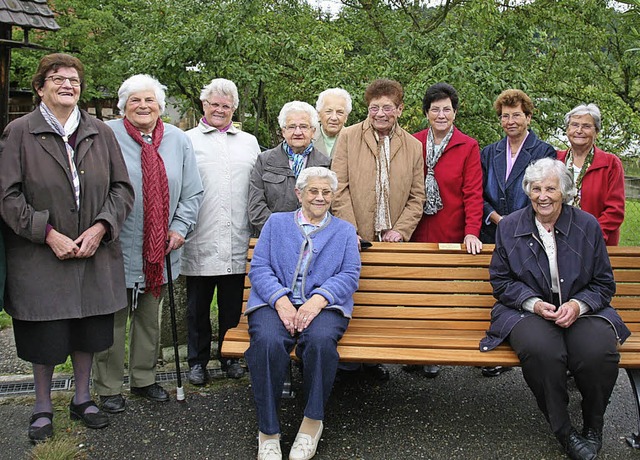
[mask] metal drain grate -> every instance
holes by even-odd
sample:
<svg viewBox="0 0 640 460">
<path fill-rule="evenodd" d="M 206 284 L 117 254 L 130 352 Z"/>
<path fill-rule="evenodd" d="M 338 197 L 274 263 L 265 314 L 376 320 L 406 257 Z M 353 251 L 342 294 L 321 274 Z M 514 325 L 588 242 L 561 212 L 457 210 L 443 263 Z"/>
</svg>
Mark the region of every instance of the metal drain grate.
<svg viewBox="0 0 640 460">
<path fill-rule="evenodd" d="M 35 390 L 33 382 L 28 381 L 24 382 L 9 382 L 0 384 L 0 396 L 23 394 L 33 393 Z M 67 379 L 56 379 L 52 381 L 51 390 L 68 390 L 72 388 L 73 384 L 73 378 L 69 378 Z"/>
<path fill-rule="evenodd" d="M 3 396 L 34 393 L 35 390 L 33 381 L 24 381 L 20 382 L 10 382 L 0 383 L 0 397 Z M 64 391 L 71 390 L 74 385 L 74 380 L 72 376 L 71 378 L 53 379 L 51 387 L 51 391 Z M 177 381 L 177 374 L 174 370 L 169 372 L 158 372 L 156 376 L 156 382 L 160 383 L 173 382 Z M 210 375 L 215 378 L 219 373 L 222 377 L 221 371 L 217 370 L 210 370 Z M 184 371 L 180 373 L 184 382 L 187 378 L 187 372 Z M 125 385 L 129 385 L 129 377 L 125 375 L 124 380 Z"/>
</svg>

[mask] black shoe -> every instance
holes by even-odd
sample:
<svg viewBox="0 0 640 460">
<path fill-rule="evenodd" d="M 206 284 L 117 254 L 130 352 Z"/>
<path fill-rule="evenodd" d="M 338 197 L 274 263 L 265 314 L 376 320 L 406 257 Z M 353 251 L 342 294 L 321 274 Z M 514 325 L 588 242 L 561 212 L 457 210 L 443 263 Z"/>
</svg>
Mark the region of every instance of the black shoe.
<svg viewBox="0 0 640 460">
<path fill-rule="evenodd" d="M 188 379 L 189 383 L 193 385 L 200 386 L 204 385 L 208 380 L 208 373 L 205 366 L 201 364 L 194 364 L 190 369 L 188 375 Z"/>
<path fill-rule="evenodd" d="M 602 430 L 600 429 L 585 427 L 582 432 L 582 435 L 589 444 L 595 449 L 596 453 L 600 452 L 602 445 Z"/>
<path fill-rule="evenodd" d="M 105 396 L 100 396 L 100 408 L 104 411 L 108 413 L 122 413 L 125 409 L 125 401 L 124 397 L 120 394 Z"/>
<path fill-rule="evenodd" d="M 568 456 L 573 460 L 592 460 L 597 457 L 597 453 L 593 446 L 583 437 L 578 434 L 573 428 L 571 431 L 561 442 Z"/>
<path fill-rule="evenodd" d="M 98 406 L 91 400 L 78 405 L 74 404 L 73 397 L 69 406 L 70 418 L 73 420 L 81 420 L 87 428 L 97 429 L 104 428 L 110 424 L 109 417 L 101 410 L 95 413 L 86 413 L 86 409 L 90 407 L 94 407 L 98 408 Z"/>
<path fill-rule="evenodd" d="M 228 359 L 221 361 L 221 367 L 222 371 L 226 372 L 228 378 L 239 379 L 243 377 L 245 373 L 245 371 L 240 364 L 238 359 Z"/>
<path fill-rule="evenodd" d="M 29 420 L 30 425 L 28 429 L 28 437 L 34 444 L 37 443 L 46 441 L 49 438 L 53 436 L 53 424 L 52 426 L 53 413 L 47 412 L 40 412 L 32 414 L 30 421 Z M 33 427 L 32 424 L 40 418 L 47 418 L 51 423 L 45 425 L 40 427 Z"/>
<path fill-rule="evenodd" d="M 152 401 L 159 402 L 165 402 L 169 400 L 169 395 L 166 390 L 156 383 L 143 387 L 131 387 L 130 390 L 132 394 L 143 397 Z"/>
<path fill-rule="evenodd" d="M 426 365 L 422 367 L 422 373 L 425 377 L 430 378 L 435 378 L 439 375 L 440 371 L 440 366 L 438 365 Z"/>
<path fill-rule="evenodd" d="M 367 365 L 363 366 L 364 371 L 368 373 L 373 376 L 376 380 L 381 381 L 386 381 L 390 379 L 389 371 L 385 365 L 381 364 L 376 364 L 372 366 Z"/>
<path fill-rule="evenodd" d="M 481 372 L 483 376 L 488 377 L 496 377 L 512 369 L 512 367 L 504 366 L 486 366 L 481 368 Z"/>
<path fill-rule="evenodd" d="M 423 376 L 429 378 L 434 378 L 438 376 L 440 371 L 440 366 L 436 365 L 405 365 L 402 367 L 403 371 L 412 373 L 414 372 L 419 373 Z"/>
</svg>

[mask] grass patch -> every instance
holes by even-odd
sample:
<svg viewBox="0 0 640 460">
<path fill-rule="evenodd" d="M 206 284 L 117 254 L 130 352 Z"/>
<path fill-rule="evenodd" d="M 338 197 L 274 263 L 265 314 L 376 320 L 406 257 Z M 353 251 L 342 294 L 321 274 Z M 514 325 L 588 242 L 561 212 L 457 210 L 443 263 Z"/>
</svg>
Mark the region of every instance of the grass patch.
<svg viewBox="0 0 640 460">
<path fill-rule="evenodd" d="M 30 460 L 84 460 L 88 458 L 88 451 L 84 448 L 85 440 L 84 432 L 88 429 L 80 422 L 71 421 L 69 417 L 69 402 L 74 392 L 55 392 L 51 394 L 54 408 L 54 436 L 45 442 L 37 444 L 27 453 L 26 458 Z M 21 404 L 27 406 L 33 406 L 35 399 L 33 396 L 20 396 L 13 398 L 7 398 L 3 403 Z M 26 430 L 27 426 L 25 422 L 24 435 L 26 439 Z"/>
<path fill-rule="evenodd" d="M 634 199 L 627 199 L 625 203 L 625 217 L 621 227 L 620 236 L 620 246 L 635 246 L 640 245 L 640 200 Z"/>
<path fill-rule="evenodd" d="M 4 310 L 0 312 L 0 330 L 11 327 L 12 325 L 12 321 L 10 316 L 9 316 Z"/>
</svg>

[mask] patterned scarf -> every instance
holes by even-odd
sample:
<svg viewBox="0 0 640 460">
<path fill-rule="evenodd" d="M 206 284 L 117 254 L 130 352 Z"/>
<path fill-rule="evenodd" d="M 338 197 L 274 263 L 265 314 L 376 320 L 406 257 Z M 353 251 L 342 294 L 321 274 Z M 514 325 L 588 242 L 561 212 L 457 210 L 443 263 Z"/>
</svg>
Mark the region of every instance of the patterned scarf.
<svg viewBox="0 0 640 460">
<path fill-rule="evenodd" d="M 80 207 L 80 183 L 76 165 L 75 164 L 75 154 L 73 149 L 68 142 L 69 137 L 76 131 L 79 125 L 81 115 L 77 106 L 76 106 L 63 127 L 59 121 L 43 101 L 39 106 L 41 113 L 45 120 L 54 131 L 61 136 L 64 142 L 70 169 L 76 205 L 78 210 Z"/>
<path fill-rule="evenodd" d="M 595 151 L 594 146 L 592 146 L 586 157 L 577 179 L 574 185 L 576 192 L 572 203 L 574 207 L 581 208 L 581 191 L 583 179 L 586 172 L 593 162 L 594 152 Z M 573 157 L 573 152 L 571 148 L 567 152 L 565 163 L 571 172 L 573 178 L 574 176 L 575 178 Z"/>
<path fill-rule="evenodd" d="M 156 297 L 160 296 L 163 283 L 164 256 L 168 234 L 169 210 L 169 191 L 165 165 L 158 151 L 159 146 L 163 139 L 164 127 L 162 120 L 158 119 L 152 134 L 152 143 L 150 144 L 145 141 L 137 128 L 132 125 L 130 121 L 124 118 L 124 124 L 127 132 L 141 147 L 142 180 L 143 184 L 143 212 L 144 216 L 143 229 L 143 267 L 146 288 Z"/>
<path fill-rule="evenodd" d="M 378 134 L 374 129 L 374 136 L 379 146 L 379 151 L 376 157 L 376 212 L 374 226 L 374 231 L 379 241 L 383 232 L 392 228 L 389 203 L 390 187 L 389 177 L 390 163 L 390 142 L 391 134 L 380 139 Z"/>
<path fill-rule="evenodd" d="M 426 201 L 424 207 L 424 214 L 429 215 L 433 215 L 443 208 L 443 205 L 437 181 L 435 177 L 435 167 L 442 154 L 446 148 L 454 132 L 453 125 L 442 141 L 440 145 L 436 147 L 433 129 L 428 130 L 426 149 L 426 159 L 427 173 L 425 177 L 425 183 Z"/>
<path fill-rule="evenodd" d="M 293 152 L 293 151 L 286 141 L 283 141 L 283 146 L 288 158 L 292 163 L 291 168 L 297 180 L 300 173 L 304 168 L 305 163 L 307 158 L 310 154 L 313 149 L 313 142 L 310 143 L 303 152 L 298 154 Z"/>
</svg>

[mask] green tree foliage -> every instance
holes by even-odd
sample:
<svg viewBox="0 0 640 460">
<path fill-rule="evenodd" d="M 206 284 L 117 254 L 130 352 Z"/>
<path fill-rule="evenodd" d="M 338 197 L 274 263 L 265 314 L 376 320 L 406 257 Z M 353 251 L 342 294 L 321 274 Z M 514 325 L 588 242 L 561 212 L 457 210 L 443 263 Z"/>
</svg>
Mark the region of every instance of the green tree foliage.
<svg viewBox="0 0 640 460">
<path fill-rule="evenodd" d="M 319 91 L 339 85 L 352 93 L 355 105 L 349 122 L 358 122 L 367 115 L 362 96 L 368 81 L 383 77 L 398 79 L 405 86 L 405 111 L 400 121 L 411 132 L 426 126 L 420 103 L 426 86 L 443 80 L 456 86 L 462 98 L 456 124 L 484 145 L 498 140 L 503 134 L 491 103 L 502 90 L 511 87 L 524 89 L 535 101 L 534 130 L 562 148 L 563 114 L 579 103 L 595 102 L 603 111 L 603 130 L 598 144 L 616 154 L 628 150 L 640 133 L 640 104 L 638 96 L 640 80 L 640 5 L 638 1 L 614 2 L 603 0 L 451 0 L 431 1 L 409 0 L 342 0 L 342 9 L 333 16 L 302 0 L 52 0 L 50 4 L 62 29 L 56 33 L 41 33 L 35 40 L 54 49 L 73 52 L 87 65 L 88 90 L 85 97 L 95 100 L 114 94 L 121 82 L 132 74 L 142 72 L 152 74 L 169 87 L 168 93 L 185 108 L 200 110 L 199 91 L 212 77 L 225 77 L 237 82 L 241 103 L 237 115 L 247 130 L 257 134 L 262 145 L 271 146 L 278 142 L 277 115 L 283 103 L 296 99 L 314 103 Z M 41 52 L 21 50 L 13 52 L 13 79 L 26 88 Z"/>
</svg>

